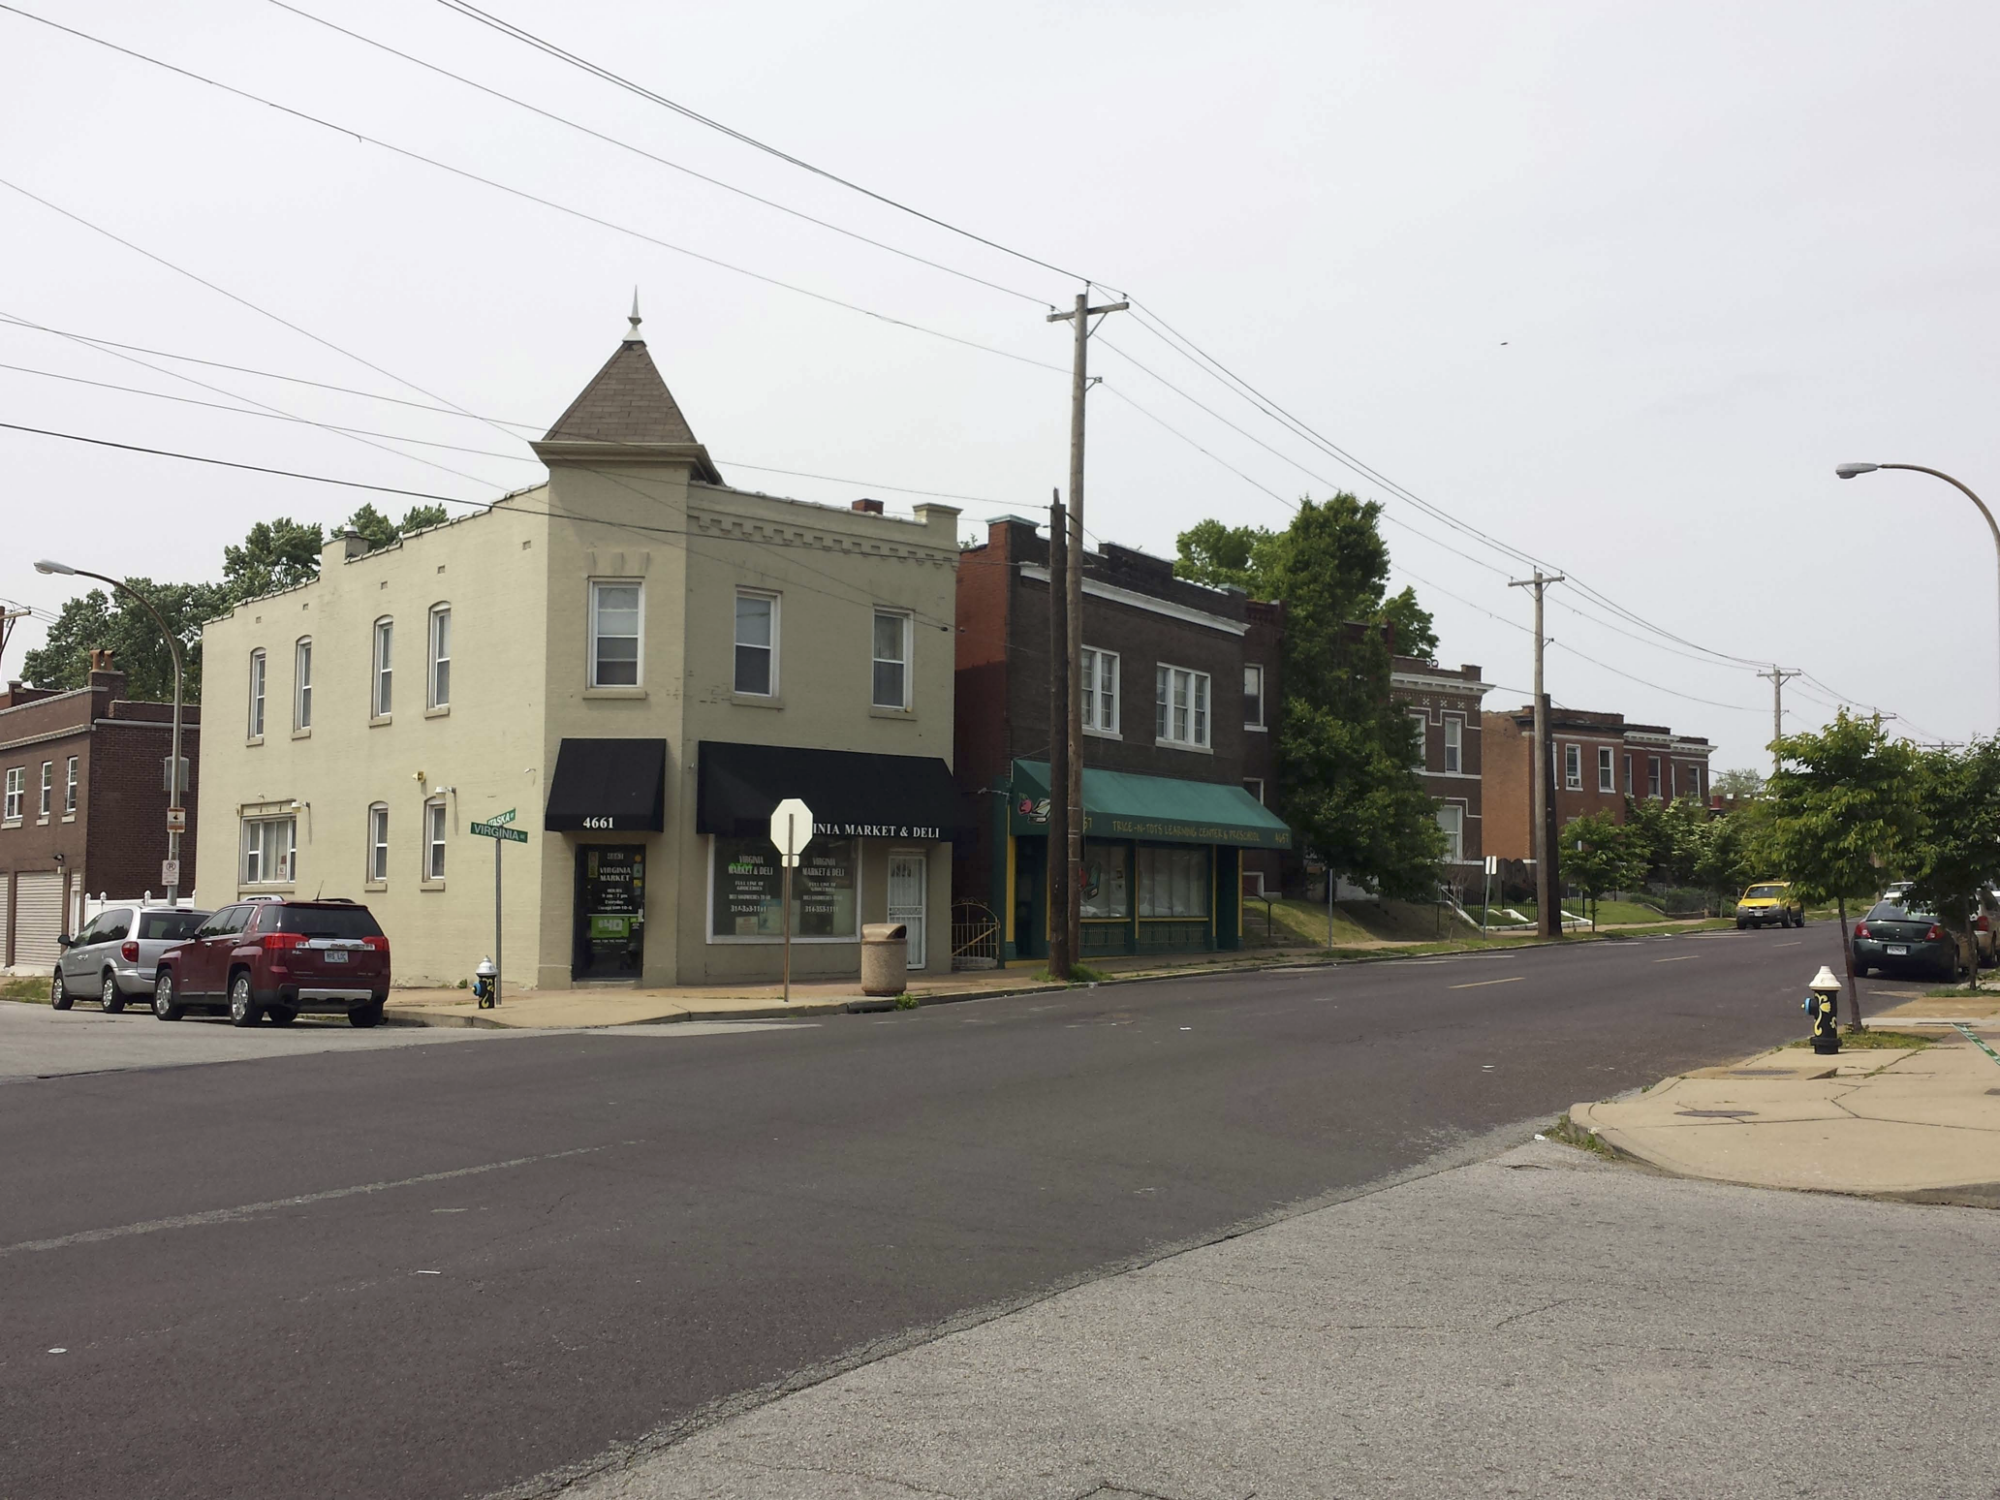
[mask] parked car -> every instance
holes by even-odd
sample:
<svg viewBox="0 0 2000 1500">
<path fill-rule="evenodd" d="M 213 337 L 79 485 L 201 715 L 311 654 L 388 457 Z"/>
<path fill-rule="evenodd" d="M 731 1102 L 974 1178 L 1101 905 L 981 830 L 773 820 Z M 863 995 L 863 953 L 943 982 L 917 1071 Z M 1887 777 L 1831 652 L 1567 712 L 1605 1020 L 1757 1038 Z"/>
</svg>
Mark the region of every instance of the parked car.
<svg viewBox="0 0 2000 1500">
<path fill-rule="evenodd" d="M 1856 976 L 1864 977 L 1877 968 L 1885 972 L 1920 972 L 1947 980 L 1954 979 L 1969 958 L 1958 934 L 1946 929 L 1931 910 L 1882 901 L 1874 906 L 1855 926 L 1852 943 Z"/>
<path fill-rule="evenodd" d="M 190 1006 L 224 1009 L 235 1026 L 253 1026 L 266 1014 L 278 1025 L 290 1024 L 302 1012 L 344 1014 L 355 1027 L 371 1027 L 381 1022 L 391 976 L 389 942 L 367 908 L 346 900 L 300 900 L 265 898 L 222 908 L 202 922 L 187 942 L 164 952 L 154 975 L 153 1012 L 160 1020 L 178 1020 Z"/>
<path fill-rule="evenodd" d="M 61 950 L 51 982 L 51 1004 L 55 1010 L 69 1010 L 77 997 L 95 996 L 105 1012 L 115 1014 L 123 1010 L 127 997 L 143 997 L 151 993 L 159 959 L 166 949 L 187 939 L 210 913 L 206 910 L 135 903 L 103 909 L 74 937 L 63 935 L 57 939 Z"/>
<path fill-rule="evenodd" d="M 1803 907 L 1791 895 L 1789 882 L 1764 882 L 1751 885 L 1737 901 L 1735 911 L 1736 928 L 1740 929 L 1770 925 L 1803 927 Z"/>
</svg>

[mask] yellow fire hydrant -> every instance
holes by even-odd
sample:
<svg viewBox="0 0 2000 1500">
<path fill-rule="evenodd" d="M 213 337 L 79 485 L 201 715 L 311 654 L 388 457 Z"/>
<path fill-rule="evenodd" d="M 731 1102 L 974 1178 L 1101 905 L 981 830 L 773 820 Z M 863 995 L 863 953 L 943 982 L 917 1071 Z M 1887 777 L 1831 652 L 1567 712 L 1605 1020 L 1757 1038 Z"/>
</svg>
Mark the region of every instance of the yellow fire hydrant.
<svg viewBox="0 0 2000 1500">
<path fill-rule="evenodd" d="M 1804 1007 L 1812 1018 L 1811 1048 L 1818 1054 L 1834 1054 L 1840 1051 L 1837 1018 L 1837 1006 L 1840 982 L 1828 966 L 1823 965 L 1810 983 Z"/>
</svg>

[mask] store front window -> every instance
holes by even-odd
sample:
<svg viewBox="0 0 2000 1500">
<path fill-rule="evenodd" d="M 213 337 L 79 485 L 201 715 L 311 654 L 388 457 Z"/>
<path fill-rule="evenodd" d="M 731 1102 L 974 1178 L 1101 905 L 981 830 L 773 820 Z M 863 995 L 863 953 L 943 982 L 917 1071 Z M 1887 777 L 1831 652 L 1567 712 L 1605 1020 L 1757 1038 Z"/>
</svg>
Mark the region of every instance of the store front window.
<svg viewBox="0 0 2000 1500">
<path fill-rule="evenodd" d="M 1086 841 L 1083 847 L 1081 917 L 1087 920 L 1129 919 L 1131 914 L 1130 891 L 1128 876 L 1128 851 L 1125 845 Z"/>
<path fill-rule="evenodd" d="M 1210 914 L 1209 881 L 1209 849 L 1202 846 L 1141 846 L 1137 849 L 1139 917 L 1144 918 L 1207 918 Z"/>
<path fill-rule="evenodd" d="M 782 871 L 777 853 L 767 838 L 716 837 L 712 841 L 710 939 L 715 940 L 780 940 L 783 934 Z M 792 883 L 792 934 L 795 940 L 858 941 L 859 841 L 815 838 L 802 855 Z"/>
</svg>

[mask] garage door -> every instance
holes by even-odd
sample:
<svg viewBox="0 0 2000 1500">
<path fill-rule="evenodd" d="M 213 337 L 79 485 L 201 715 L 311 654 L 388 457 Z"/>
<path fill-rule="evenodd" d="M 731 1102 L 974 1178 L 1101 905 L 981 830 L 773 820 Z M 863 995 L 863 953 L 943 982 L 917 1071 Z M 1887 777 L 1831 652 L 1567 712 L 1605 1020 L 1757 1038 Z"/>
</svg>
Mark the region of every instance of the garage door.
<svg viewBox="0 0 2000 1500">
<path fill-rule="evenodd" d="M 15 874 L 14 929 L 14 963 L 18 966 L 54 965 L 60 951 L 57 939 L 62 930 L 62 876 L 60 872 L 33 872 Z"/>
</svg>

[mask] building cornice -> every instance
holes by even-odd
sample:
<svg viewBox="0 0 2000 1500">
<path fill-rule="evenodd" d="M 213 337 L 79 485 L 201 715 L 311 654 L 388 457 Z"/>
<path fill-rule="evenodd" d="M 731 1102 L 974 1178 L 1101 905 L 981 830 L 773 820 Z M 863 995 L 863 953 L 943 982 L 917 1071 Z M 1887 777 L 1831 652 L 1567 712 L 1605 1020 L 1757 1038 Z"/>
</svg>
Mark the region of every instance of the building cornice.
<svg viewBox="0 0 2000 1500">
<path fill-rule="evenodd" d="M 1392 672 L 1390 679 L 1391 687 L 1425 691 L 1444 691 L 1480 696 L 1493 689 L 1491 684 L 1444 676 L 1431 676 Z"/>
<path fill-rule="evenodd" d="M 1093 580 L 1085 576 L 1083 593 L 1111 602 L 1210 628 L 1222 633 L 1240 637 L 1246 635 L 1250 627 L 1248 621 L 1238 621 L 1218 616 L 1187 606 Z M 1023 578 L 1047 584 L 1050 570 L 1042 564 L 1020 563 L 1020 571 Z"/>
</svg>

